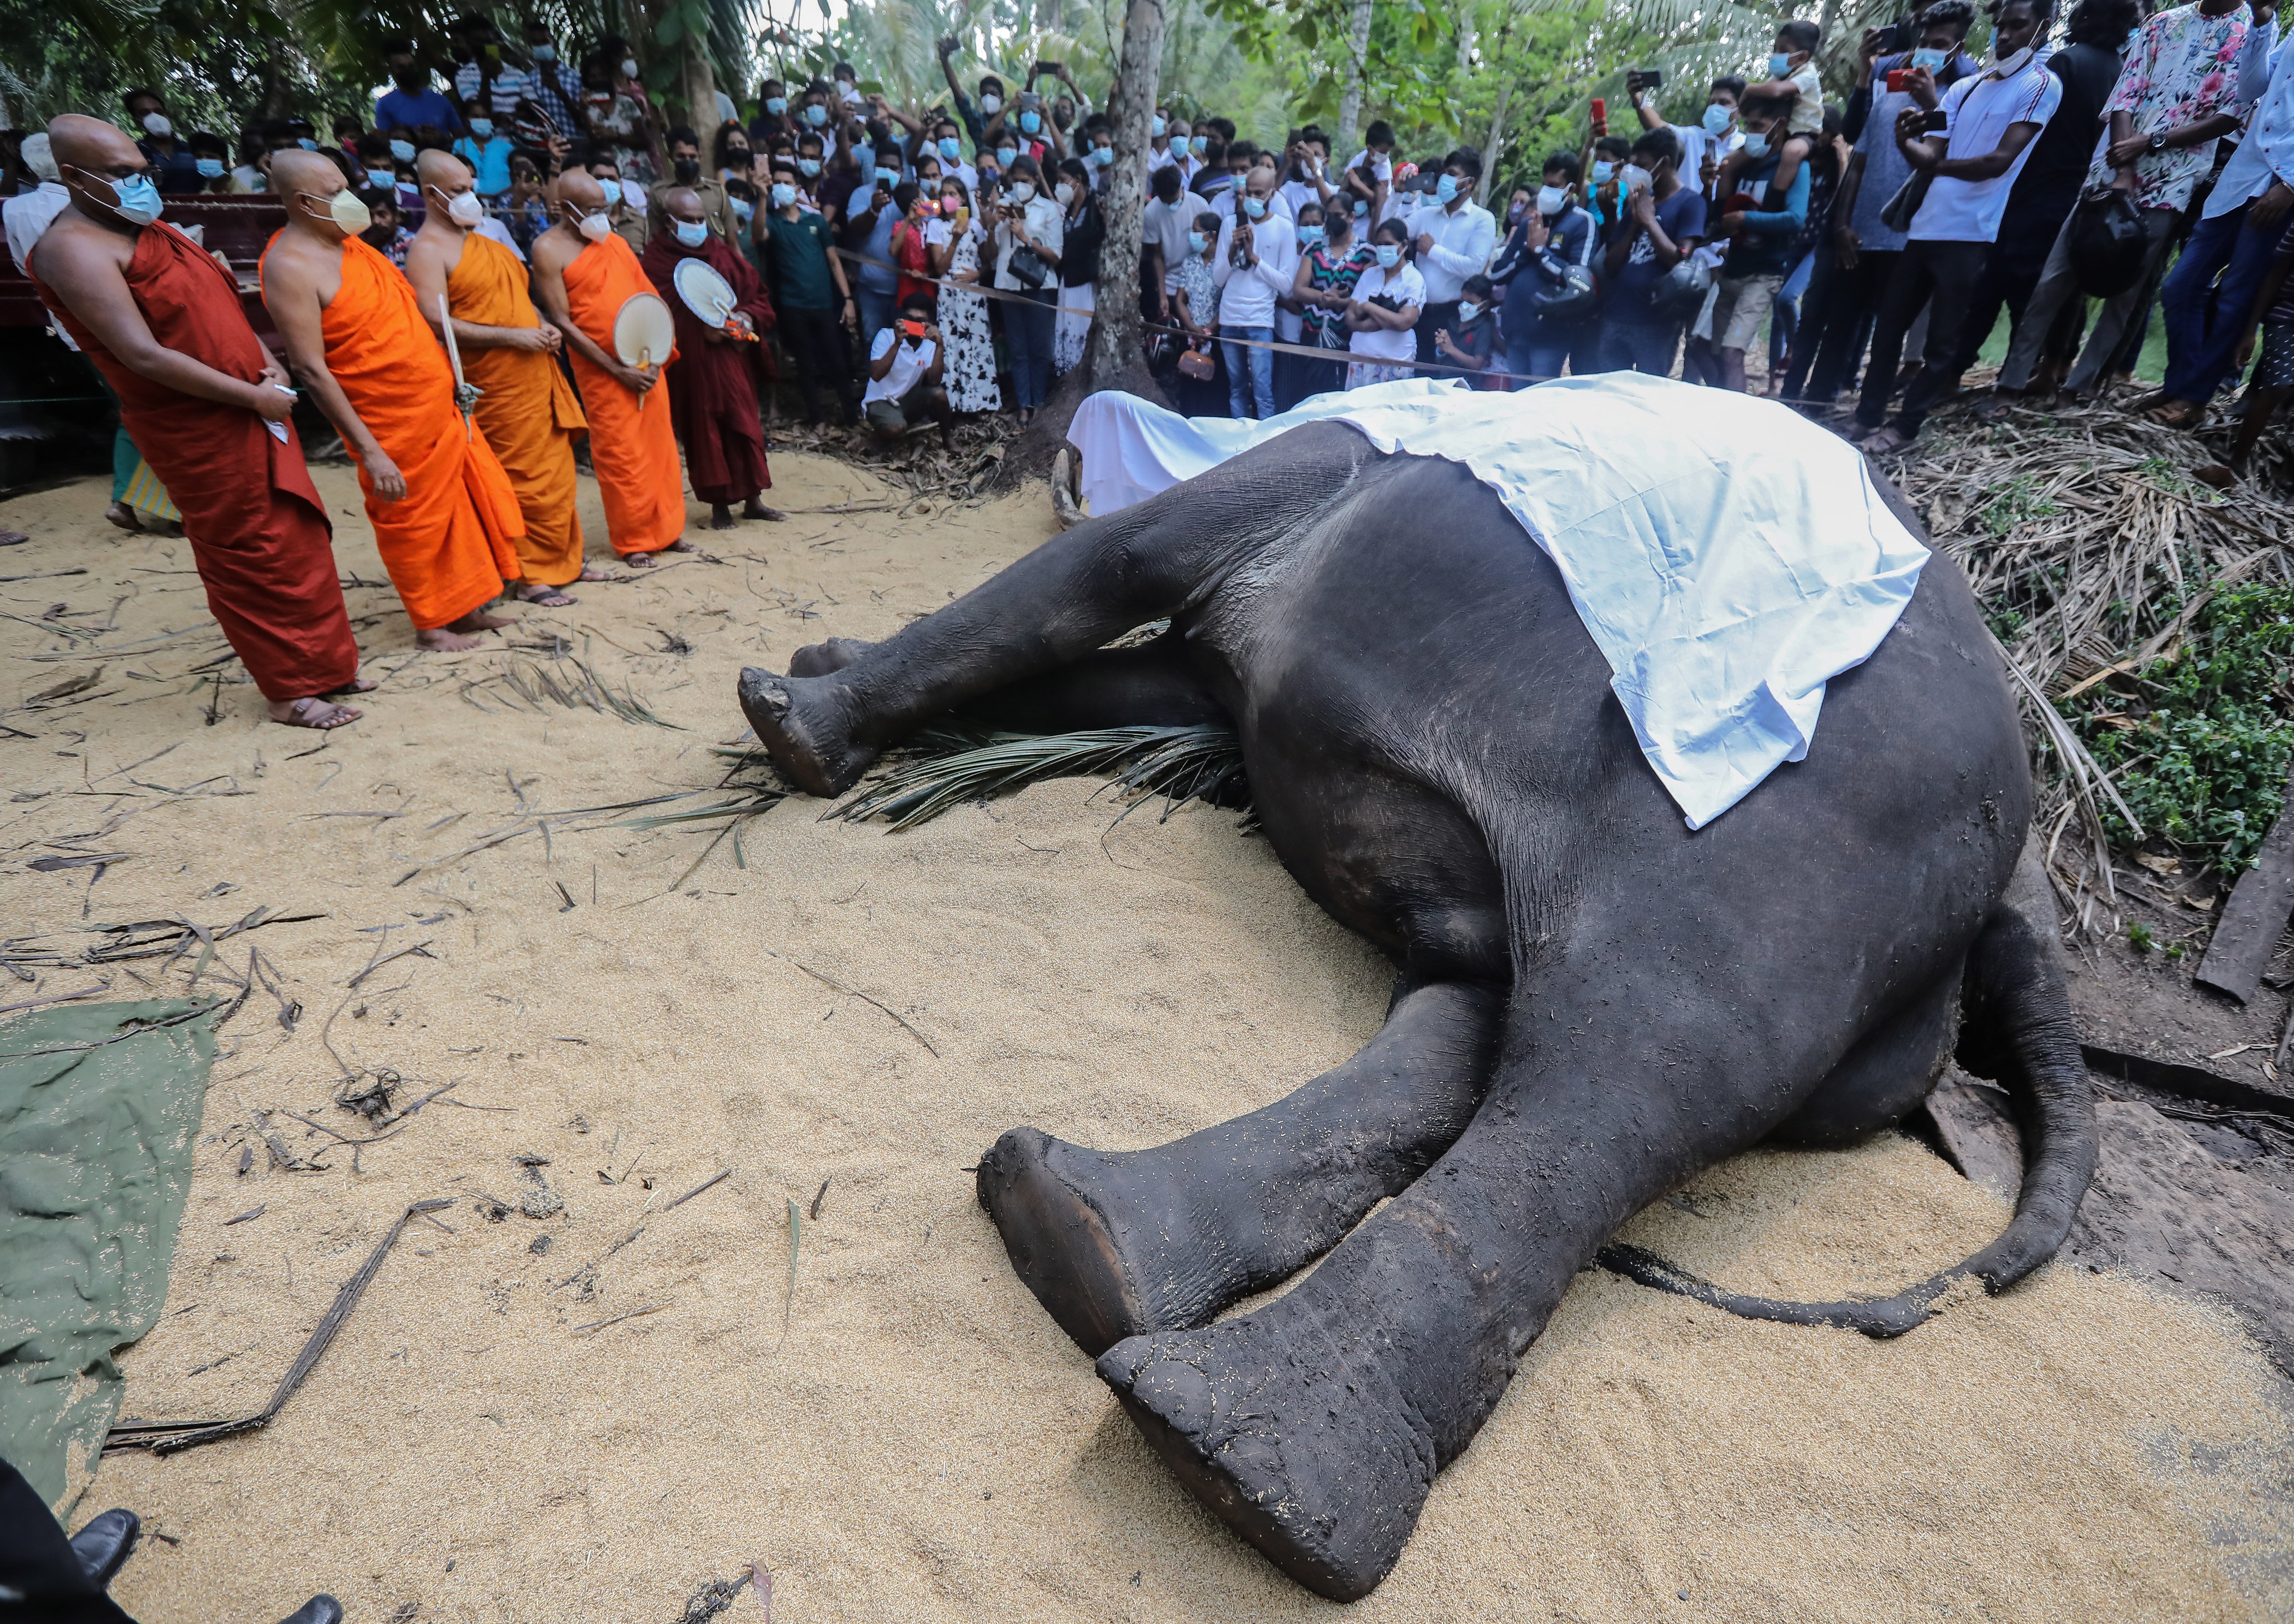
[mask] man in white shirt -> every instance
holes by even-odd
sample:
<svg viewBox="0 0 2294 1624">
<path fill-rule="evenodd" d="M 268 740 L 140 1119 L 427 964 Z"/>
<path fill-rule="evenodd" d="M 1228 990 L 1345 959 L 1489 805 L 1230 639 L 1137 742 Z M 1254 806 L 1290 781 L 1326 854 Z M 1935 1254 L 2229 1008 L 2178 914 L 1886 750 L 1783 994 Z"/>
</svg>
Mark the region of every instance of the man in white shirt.
<svg viewBox="0 0 2294 1624">
<path fill-rule="evenodd" d="M 60 183 L 60 170 L 50 151 L 49 137 L 43 132 L 24 138 L 20 150 L 21 162 L 39 179 L 36 191 L 7 198 L 0 206 L 9 251 L 20 271 L 28 273 L 31 249 L 71 199 L 69 190 Z"/>
<path fill-rule="evenodd" d="M 1644 128 L 1670 128 L 1681 143 L 1684 156 L 1678 174 L 1683 183 L 1711 196 L 1712 175 L 1717 174 L 1719 161 L 1744 145 L 1739 108 L 1747 86 L 1744 77 L 1726 74 L 1711 81 L 1706 104 L 1697 126 L 1669 126 L 1650 102 L 1639 71 L 1627 72 L 1628 96 Z"/>
<path fill-rule="evenodd" d="M 1152 197 L 1143 211 L 1143 256 L 1140 272 L 1142 288 L 1154 291 L 1160 321 L 1170 321 L 1169 296 L 1176 291 L 1179 269 L 1187 257 L 1192 219 L 1203 208 L 1203 199 L 1184 191 L 1176 167 L 1168 166 L 1151 173 Z"/>
<path fill-rule="evenodd" d="M 1157 109 L 1151 116 L 1150 126 L 1151 142 L 1147 166 L 1151 175 L 1160 168 L 1179 166 L 1182 158 L 1173 150 L 1172 131 L 1173 121 L 1167 109 Z M 1183 121 L 1179 121 L 1179 141 L 1183 145 L 1186 138 L 1187 127 Z M 1180 172 L 1184 184 L 1186 175 L 1183 167 Z"/>
<path fill-rule="evenodd" d="M 2063 85 L 2033 53 L 2044 15 L 2038 0 L 2009 0 L 1996 17 L 1991 61 L 1983 75 L 1958 80 L 1939 98 L 1931 69 L 1915 66 L 1903 81 L 1915 103 L 1898 116 L 1896 144 L 1915 172 L 1933 177 L 1882 299 L 1857 417 L 1865 452 L 1876 457 L 1900 449 L 1916 436 L 1929 409 L 1955 379 L 1961 326 L 2012 191 L 2036 138 L 2060 105 Z M 1883 426 L 1887 402 L 1900 361 L 1904 337 L 1923 306 L 1930 307 L 1923 374 L 1908 388 L 1894 425 Z M 1927 129 L 1936 110 L 1942 115 L 1940 132 Z"/>
<path fill-rule="evenodd" d="M 1483 167 L 1479 152 L 1463 146 L 1448 155 L 1432 198 L 1420 203 L 1409 216 L 1408 228 L 1414 240 L 1415 264 L 1427 286 L 1427 296 L 1416 330 L 1418 358 L 1421 363 L 1436 363 L 1435 332 L 1459 328 L 1458 306 L 1462 281 L 1486 270 L 1498 238 L 1493 214 L 1472 200 Z"/>
<path fill-rule="evenodd" d="M 1276 300 L 1289 294 L 1298 261 L 1294 223 L 1273 207 L 1277 172 L 1269 166 L 1252 167 L 1245 181 L 1238 209 L 1224 222 L 1213 256 L 1213 279 L 1221 289 L 1218 328 L 1229 378 L 1231 415 L 1265 419 L 1274 415 L 1273 350 L 1232 341 L 1243 338 L 1263 345 L 1273 342 Z"/>
<path fill-rule="evenodd" d="M 941 385 L 944 360 L 934 303 L 930 294 L 916 291 L 902 300 L 897 321 L 877 332 L 873 342 L 867 386 L 862 407 L 868 425 L 880 439 L 895 442 L 906 435 L 913 418 L 924 415 L 938 423 L 944 445 L 952 449 L 950 403 Z"/>
<path fill-rule="evenodd" d="M 2165 280 L 2161 305 L 2169 345 L 2163 387 L 2155 397 L 2136 403 L 2172 427 L 2197 427 L 2213 394 L 2237 372 L 2235 348 L 2294 208 L 2294 60 L 2279 38 L 2275 14 L 2251 28 L 2239 86 L 2241 100 L 2254 102 L 2244 138 L 2224 167 L 2176 264 Z"/>
</svg>

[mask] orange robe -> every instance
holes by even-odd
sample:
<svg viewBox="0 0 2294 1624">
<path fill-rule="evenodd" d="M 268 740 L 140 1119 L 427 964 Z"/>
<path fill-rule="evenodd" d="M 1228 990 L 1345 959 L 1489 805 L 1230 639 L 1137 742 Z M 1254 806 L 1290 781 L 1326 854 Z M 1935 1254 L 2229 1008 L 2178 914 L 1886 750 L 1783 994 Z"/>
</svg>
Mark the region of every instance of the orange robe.
<svg viewBox="0 0 2294 1624">
<path fill-rule="evenodd" d="M 360 660 L 336 570 L 328 514 L 307 473 L 291 424 L 281 438 L 255 412 L 184 394 L 144 378 L 120 362 L 37 276 L 35 253 L 33 282 L 40 298 L 118 395 L 123 425 L 175 503 L 211 612 L 258 688 L 268 701 L 290 701 L 339 690 L 355 678 Z M 181 231 L 163 223 L 142 229 L 125 280 L 157 343 L 245 382 L 259 380 L 266 360 L 231 277 Z"/>
<path fill-rule="evenodd" d="M 572 437 L 589 427 L 578 398 L 556 355 L 505 348 L 463 346 L 462 360 L 467 381 L 483 392 L 475 409 L 477 425 L 510 479 L 526 528 L 517 548 L 523 581 L 559 587 L 578 578 L 583 566 L 583 540 L 576 511 L 576 475 Z M 479 325 L 532 329 L 541 322 L 529 295 L 527 269 L 510 249 L 475 231 L 467 235 L 460 261 L 447 280 L 450 311 L 456 319 Z"/>
<path fill-rule="evenodd" d="M 443 346 L 419 313 L 411 286 L 385 256 L 354 236 L 342 242 L 341 288 L 321 314 L 328 367 L 358 415 L 404 478 L 408 494 L 395 504 L 378 502 L 367 467 L 360 462 L 361 481 L 383 564 L 415 626 L 422 630 L 447 626 L 497 597 L 520 568 L 515 544 L 525 529 L 509 479 L 484 437 L 468 426 L 453 404 L 453 374 Z"/>
<path fill-rule="evenodd" d="M 668 388 L 661 382 L 641 395 L 632 393 L 577 353 L 572 361 L 591 428 L 591 462 L 600 487 L 613 548 L 622 556 L 663 550 L 682 537 L 686 523 L 683 474 L 679 460 Z M 639 292 L 659 293 L 643 273 L 637 256 L 618 235 L 588 244 L 564 271 L 570 320 L 601 349 L 612 353 L 614 323 L 625 300 Z"/>
</svg>

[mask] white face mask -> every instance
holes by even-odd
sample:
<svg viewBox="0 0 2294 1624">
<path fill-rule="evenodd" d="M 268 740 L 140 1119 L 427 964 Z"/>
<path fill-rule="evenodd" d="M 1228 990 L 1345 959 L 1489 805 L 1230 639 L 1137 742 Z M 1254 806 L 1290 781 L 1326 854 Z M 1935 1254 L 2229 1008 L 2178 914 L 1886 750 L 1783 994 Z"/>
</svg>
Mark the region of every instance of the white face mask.
<svg viewBox="0 0 2294 1624">
<path fill-rule="evenodd" d="M 639 65 L 635 59 L 624 58 L 620 65 L 621 72 L 625 78 L 635 80 L 639 74 Z"/>
<path fill-rule="evenodd" d="M 982 114 L 991 117 L 1002 110 L 1003 104 L 1001 98 L 992 94 L 982 94 L 980 104 Z"/>
<path fill-rule="evenodd" d="M 2005 58 L 2000 57 L 1996 38 L 1989 53 L 1989 72 L 2005 77 L 2020 69 L 2033 54 L 2033 47 L 2028 45 Z"/>
<path fill-rule="evenodd" d="M 297 195 L 325 204 L 331 221 L 347 235 L 357 235 L 370 228 L 372 222 L 370 212 L 356 193 L 346 188 L 333 194 L 331 199 L 321 199 L 318 194 L 302 193 Z"/>
<path fill-rule="evenodd" d="M 608 215 L 603 211 L 581 216 L 577 223 L 577 229 L 583 237 L 592 242 L 599 241 L 612 233 L 612 223 Z"/>
<path fill-rule="evenodd" d="M 1649 171 L 1639 166 L 1628 164 L 1622 172 L 1622 177 L 1629 191 L 1636 188 L 1653 189 L 1653 176 Z"/>
<path fill-rule="evenodd" d="M 1034 199 L 1036 189 L 1032 183 L 1025 181 L 1013 183 L 1008 191 L 1013 203 L 1024 205 Z"/>
<path fill-rule="evenodd" d="M 432 187 L 433 193 L 444 200 L 446 214 L 455 223 L 468 229 L 476 226 L 485 216 L 483 203 L 474 191 L 468 191 L 450 197 L 438 188 Z"/>
<path fill-rule="evenodd" d="M 1567 194 L 1564 189 L 1549 185 L 1541 186 L 1537 194 L 1535 206 L 1539 214 L 1546 215 L 1558 215 L 1567 205 Z"/>
<path fill-rule="evenodd" d="M 1059 203 L 1063 208 L 1071 205 L 1074 199 L 1074 189 L 1072 183 L 1062 182 L 1055 189 L 1054 194 Z"/>
<path fill-rule="evenodd" d="M 143 128 L 153 137 L 167 138 L 172 136 L 172 126 L 170 121 L 163 115 L 155 111 L 145 115 L 141 121 Z"/>
<path fill-rule="evenodd" d="M 1470 322 L 1479 314 L 1481 307 L 1477 303 L 1470 301 L 1461 301 L 1459 305 L 1459 318 L 1461 322 Z"/>
</svg>

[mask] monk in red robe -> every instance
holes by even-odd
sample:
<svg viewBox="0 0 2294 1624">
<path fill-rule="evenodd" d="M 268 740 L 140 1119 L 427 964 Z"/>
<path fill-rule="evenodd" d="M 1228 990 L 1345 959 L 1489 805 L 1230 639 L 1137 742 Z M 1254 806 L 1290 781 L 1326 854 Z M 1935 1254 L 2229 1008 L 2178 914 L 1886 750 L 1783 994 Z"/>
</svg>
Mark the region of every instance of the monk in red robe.
<svg viewBox="0 0 2294 1624">
<path fill-rule="evenodd" d="M 586 170 L 568 169 L 550 184 L 554 225 L 535 238 L 531 251 L 535 299 L 544 316 L 563 333 L 590 424 L 591 459 L 614 550 L 632 570 L 652 567 L 656 552 L 695 550 L 682 537 L 686 516 L 684 485 L 669 403 L 658 385 L 671 357 L 641 366 L 626 365 L 614 351 L 614 328 L 623 305 L 639 295 L 659 296 L 628 244 L 614 233 L 603 188 Z"/>
<path fill-rule="evenodd" d="M 744 503 L 744 518 L 778 520 L 785 516 L 761 502 L 759 492 L 771 485 L 754 380 L 755 337 L 775 320 L 769 298 L 747 260 L 711 230 L 701 197 L 690 188 L 672 188 L 661 198 L 667 228 L 652 237 L 641 262 L 647 278 L 666 297 L 674 316 L 679 357 L 665 377 L 678 437 L 684 444 L 687 471 L 695 496 L 712 504 L 713 529 L 731 528 L 733 503 Z M 725 321 L 706 320 L 692 307 L 675 280 L 678 267 L 689 260 L 706 264 L 730 287 L 734 303 Z"/>
<path fill-rule="evenodd" d="M 372 687 L 358 677 L 359 656 L 337 573 L 327 512 L 310 479 L 289 416 L 296 396 L 248 323 L 233 279 L 183 233 L 156 218 L 160 205 L 135 143 L 112 125 L 71 114 L 50 125 L 51 147 L 73 199 L 37 243 L 29 270 L 42 302 L 120 397 L 122 423 L 177 507 L 212 613 L 279 722 L 328 729 L 356 719 L 362 713 L 323 696 Z"/>
<path fill-rule="evenodd" d="M 264 296 L 296 369 L 337 427 L 358 467 L 378 552 L 424 647 L 451 651 L 478 646 L 475 633 L 516 623 L 484 612 L 522 572 L 517 548 L 525 524 L 508 476 L 473 421 L 458 410 L 455 381 L 443 346 L 418 310 L 412 287 L 386 256 L 362 240 L 367 212 L 331 159 L 290 150 L 273 156 L 270 182 L 288 204 L 289 223 L 266 248 L 261 264 Z"/>
</svg>

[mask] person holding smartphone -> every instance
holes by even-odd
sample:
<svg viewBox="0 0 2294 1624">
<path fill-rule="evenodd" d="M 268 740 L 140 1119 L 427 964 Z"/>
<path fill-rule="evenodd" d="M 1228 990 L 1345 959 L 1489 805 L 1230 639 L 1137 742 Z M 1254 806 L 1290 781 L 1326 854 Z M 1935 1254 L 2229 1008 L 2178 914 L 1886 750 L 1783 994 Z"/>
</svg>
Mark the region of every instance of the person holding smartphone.
<svg viewBox="0 0 2294 1624">
<path fill-rule="evenodd" d="M 2048 17 L 2044 0 L 2008 0 L 1996 18 L 1990 63 L 1981 77 L 1962 80 L 1939 96 L 1928 69 L 1912 68 L 1903 82 L 1915 105 L 1898 115 L 1895 143 L 1914 170 L 1932 181 L 1908 228 L 1906 246 L 1880 307 L 1857 418 L 1867 455 L 1882 456 L 1901 450 L 1915 438 L 1928 411 L 1955 378 L 1953 368 L 1972 295 L 1999 229 L 2006 202 L 2033 142 L 2061 104 L 2063 85 L 2033 53 Z M 1931 305 L 1923 371 L 1908 389 L 1894 424 L 1883 422 L 1906 334 L 1923 305 Z"/>
</svg>

